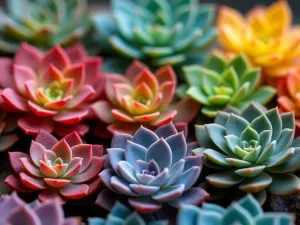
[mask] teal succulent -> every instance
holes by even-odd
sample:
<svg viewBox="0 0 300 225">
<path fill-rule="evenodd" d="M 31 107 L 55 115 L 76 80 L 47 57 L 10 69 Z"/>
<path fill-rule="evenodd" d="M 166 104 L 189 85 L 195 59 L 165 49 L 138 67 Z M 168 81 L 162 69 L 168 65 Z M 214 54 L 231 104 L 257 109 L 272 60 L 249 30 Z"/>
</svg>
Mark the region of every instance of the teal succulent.
<svg viewBox="0 0 300 225">
<path fill-rule="evenodd" d="M 257 195 L 264 193 L 266 188 L 272 193 L 276 195 L 284 195 L 300 192 L 300 179 L 292 173 L 300 168 L 300 138 L 294 141 L 295 122 L 294 115 L 290 113 L 279 114 L 278 107 L 267 111 L 262 108 L 262 106 L 252 102 L 250 105 L 240 112 L 240 114 L 219 111 L 214 123 L 203 125 L 196 125 L 196 135 L 200 148 L 193 150 L 194 154 L 198 155 L 205 154 L 204 164 L 209 167 L 222 170 L 222 172 L 212 174 L 206 177 L 207 181 L 212 185 L 219 188 L 228 188 L 238 185 L 239 189 L 245 192 L 257 193 Z"/>
<path fill-rule="evenodd" d="M 140 214 L 134 211 L 133 213 L 129 208 L 128 208 L 124 205 L 118 202 L 116 202 L 106 219 L 100 218 L 90 218 L 88 224 L 91 225 L 113 225 L 111 224 L 120 225 L 166 225 L 169 223 L 166 221 L 159 221 L 155 220 L 153 216 L 148 214 Z"/>
<path fill-rule="evenodd" d="M 255 101 L 264 104 L 268 103 L 276 93 L 275 89 L 269 86 L 258 87 L 261 76 L 259 69 L 250 67 L 246 58 L 242 55 L 237 55 L 234 59 L 228 60 L 217 54 L 213 54 L 208 59 L 204 67 L 196 65 L 188 66 L 184 68 L 185 77 L 188 85 L 181 87 L 178 91 L 179 95 L 183 96 L 187 95 L 203 105 L 201 112 L 208 117 L 214 117 L 217 115 L 217 111 L 224 109 L 227 105 L 231 105 L 241 110 L 245 108 L 251 101 Z"/>
<path fill-rule="evenodd" d="M 0 13 L 1 18 L 0 27 L 0 52 L 12 54 L 16 52 L 21 42 L 27 42 L 40 48 L 46 50 L 59 43 L 62 47 L 69 46 L 79 41 L 86 33 L 90 27 L 90 22 L 86 0 L 6 0 L 7 8 Z"/>
<path fill-rule="evenodd" d="M 158 67 L 166 65 L 177 65 L 185 63 L 192 60 L 202 58 L 201 54 L 207 50 L 215 40 L 217 33 L 216 29 L 212 26 L 215 15 L 215 8 L 211 5 L 199 5 L 198 0 L 139 0 L 113 0 L 111 7 L 111 15 L 107 15 L 103 13 L 96 14 L 93 18 L 95 29 L 98 35 L 99 44 L 108 54 L 114 51 L 123 56 L 130 59 L 136 58 L 154 67 Z"/>
<path fill-rule="evenodd" d="M 238 225 L 294 225 L 294 215 L 286 213 L 264 213 L 260 205 L 251 195 L 247 195 L 242 199 L 237 202 L 232 203 L 228 208 L 224 208 L 218 205 L 214 204 L 204 203 L 202 207 L 200 208 L 190 205 L 183 205 L 179 211 L 177 221 L 177 225 L 229 225 L 233 224 Z"/>
</svg>

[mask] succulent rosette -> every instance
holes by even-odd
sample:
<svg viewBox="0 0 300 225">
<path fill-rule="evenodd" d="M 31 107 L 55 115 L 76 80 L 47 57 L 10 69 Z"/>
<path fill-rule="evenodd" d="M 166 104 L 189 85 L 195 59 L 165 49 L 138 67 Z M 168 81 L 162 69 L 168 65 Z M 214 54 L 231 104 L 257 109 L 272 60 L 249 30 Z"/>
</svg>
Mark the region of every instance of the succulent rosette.
<svg viewBox="0 0 300 225">
<path fill-rule="evenodd" d="M 1 109 L 0 110 L 0 152 L 5 151 L 12 147 L 19 139 L 18 137 L 14 132 L 18 126 L 17 123 L 18 116 L 16 115 L 7 113 L 5 110 Z"/>
<path fill-rule="evenodd" d="M 292 14 L 287 1 L 278 1 L 267 7 L 259 6 L 253 9 L 244 17 L 236 10 L 223 6 L 220 9 L 217 21 L 217 26 L 220 31 L 219 38 L 219 42 L 226 54 L 234 53 L 244 53 L 250 60 L 252 64 L 263 68 L 263 74 L 268 77 L 273 79 L 273 78 L 286 76 L 288 72 L 296 70 L 298 66 L 295 63 L 300 54 L 300 48 L 299 44 L 300 38 L 300 31 L 298 27 L 292 27 Z"/>
<path fill-rule="evenodd" d="M 207 181 L 212 185 L 219 188 L 229 188 L 237 185 L 239 189 L 243 191 L 265 195 L 265 189 L 276 195 L 286 195 L 300 192 L 300 179 L 292 173 L 300 169 L 300 155 L 299 140 L 297 139 L 293 142 L 294 138 L 295 124 L 294 114 L 290 113 L 279 114 L 278 108 L 271 109 L 266 111 L 260 106 L 252 102 L 248 107 L 243 110 L 240 114 L 223 112 L 219 112 L 214 122 L 210 124 L 196 126 L 196 136 L 201 148 L 192 151 L 196 155 L 201 154 L 205 154 L 205 165 L 209 167 L 222 170 L 222 172 L 215 173 L 206 177 Z"/>
<path fill-rule="evenodd" d="M 45 202 L 57 199 L 63 204 L 69 199 L 79 199 L 95 193 L 99 189 L 101 182 L 97 175 L 103 167 L 104 161 L 102 157 L 102 146 L 96 145 L 83 144 L 79 135 L 75 132 L 68 135 L 63 139 L 59 141 L 52 135 L 44 131 L 40 131 L 36 138 L 32 143 L 30 149 L 30 156 L 22 152 L 9 152 L 9 157 L 12 167 L 16 174 L 10 175 L 5 179 L 4 183 L 8 185 L 14 190 L 21 192 L 39 192 L 38 197 L 40 201 Z"/>
<path fill-rule="evenodd" d="M 139 1 L 133 0 L 114 0 L 111 4 L 111 15 L 102 13 L 96 14 L 93 18 L 95 30 L 98 35 L 99 42 L 103 48 L 102 50 L 111 53 L 116 52 L 126 58 L 133 59 L 139 59 L 154 67 L 159 67 L 167 65 L 178 65 L 195 60 L 200 60 L 215 40 L 217 35 L 217 30 L 212 26 L 215 16 L 215 7 L 212 5 L 199 5 L 198 0 L 181 0 L 177 1 L 159 0 L 143 0 Z"/>
<path fill-rule="evenodd" d="M 27 204 L 18 197 L 14 192 L 12 195 L 3 197 L 2 201 L 0 203 L 1 216 L 0 219 L 0 224 L 18 225 L 22 224 L 31 225 L 47 225 L 51 224 L 60 225 L 81 225 L 81 219 L 76 217 L 65 218 L 63 209 L 57 200 L 53 200 L 49 202 L 42 204 L 37 204 L 33 207 Z"/>
<path fill-rule="evenodd" d="M 256 68 L 251 68 L 246 58 L 242 55 L 238 55 L 231 60 L 227 60 L 218 54 L 213 54 L 208 59 L 204 66 L 192 65 L 183 68 L 188 85 L 184 85 L 178 89 L 179 93 L 186 91 L 182 96 L 186 95 L 203 105 L 201 112 L 208 117 L 216 117 L 218 110 L 223 110 L 226 106 L 230 105 L 240 109 L 245 108 L 251 101 L 255 101 L 264 104 L 268 103 L 276 93 L 275 89 L 269 86 L 259 87 L 260 77 L 260 70 Z"/>
<path fill-rule="evenodd" d="M 203 156 L 190 156 L 190 150 L 186 142 L 183 132 L 178 133 L 174 125 L 170 123 L 159 128 L 154 132 L 141 126 L 141 127 L 133 136 L 126 134 L 116 133 L 113 138 L 111 148 L 107 149 L 109 167 L 100 173 L 100 177 L 102 181 L 111 191 L 121 195 L 129 197 L 128 201 L 131 206 L 136 210 L 143 213 L 150 213 L 161 209 L 163 203 L 167 203 L 174 207 L 178 207 L 181 203 L 192 204 L 201 204 L 209 195 L 202 189 L 198 187 L 192 187 L 199 177 L 202 169 L 202 164 Z M 106 205 L 104 198 L 101 199 L 101 192 L 97 200 L 97 204 Z"/>
<path fill-rule="evenodd" d="M 55 125 L 66 130 L 66 126 L 76 129 L 81 132 L 80 122 L 89 115 L 89 105 L 100 98 L 103 93 L 105 84 L 104 79 L 100 72 L 101 57 L 89 57 L 81 45 L 74 46 L 65 50 L 58 46 L 54 47 L 45 53 L 40 52 L 36 47 L 23 43 L 16 53 L 14 59 L 2 58 L 0 60 L 1 73 L 0 80 L 0 87 L 4 88 L 1 94 L 1 105 L 10 111 L 20 112 L 25 114 L 18 120 L 19 127 L 28 134 L 36 134 L 42 129 L 52 133 Z M 82 128 L 86 130 L 86 127 Z"/>
<path fill-rule="evenodd" d="M 291 73 L 285 78 L 278 80 L 277 85 L 278 95 L 277 102 L 282 112 L 293 112 L 295 116 L 296 120 L 296 134 L 299 135 L 300 127 L 300 87 L 300 74 L 298 73 Z"/>
<path fill-rule="evenodd" d="M 127 207 L 119 202 L 116 202 L 107 217 L 107 219 L 99 218 L 89 218 L 88 224 L 91 225 L 106 225 L 113 224 L 128 225 L 132 224 L 137 225 L 168 225 L 168 221 L 161 221 L 155 220 L 153 216 L 145 214 L 140 214 L 134 211 L 133 212 Z"/>
<path fill-rule="evenodd" d="M 108 125 L 107 129 L 112 133 L 116 132 L 133 134 L 139 128 L 141 124 L 146 127 L 151 128 L 155 128 L 165 124 L 171 121 L 175 123 L 186 123 L 191 122 L 198 112 L 199 104 L 191 99 L 185 99 L 175 104 L 171 104 L 174 97 L 175 90 L 177 81 L 176 76 L 172 68 L 168 66 L 162 68 L 153 73 L 143 64 L 135 60 L 127 70 L 125 76 L 117 74 L 110 74 L 106 75 L 106 84 L 105 89 L 107 100 L 101 100 L 92 105 L 92 111 L 100 120 Z"/>
<path fill-rule="evenodd" d="M 229 206 L 226 209 L 218 205 L 214 204 L 204 203 L 202 207 L 200 208 L 190 205 L 184 205 L 180 208 L 177 219 L 177 225 L 206 225 L 208 220 L 210 225 L 227 225 L 231 224 L 254 225 L 295 225 L 295 217 L 291 214 L 279 212 L 275 213 L 270 212 L 264 213 L 260 205 L 255 199 L 252 195 L 248 195 L 243 198 L 237 202 L 233 203 Z"/>
<path fill-rule="evenodd" d="M 80 41 L 89 29 L 90 25 L 86 0 L 6 0 L 6 4 L 7 8 L 1 12 L 0 45 L 0 51 L 2 52 L 11 54 L 17 52 L 21 42 L 27 42 L 43 50 L 49 49 L 53 46 L 59 44 L 64 47 L 72 45 Z"/>
</svg>

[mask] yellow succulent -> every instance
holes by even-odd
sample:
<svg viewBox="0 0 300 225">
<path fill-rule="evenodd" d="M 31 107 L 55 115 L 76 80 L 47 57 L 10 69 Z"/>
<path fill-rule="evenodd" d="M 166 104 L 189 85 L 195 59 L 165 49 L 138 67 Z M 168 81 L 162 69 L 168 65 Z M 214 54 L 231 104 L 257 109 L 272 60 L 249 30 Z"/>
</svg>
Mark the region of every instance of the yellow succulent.
<svg viewBox="0 0 300 225">
<path fill-rule="evenodd" d="M 300 63 L 297 67 L 297 61 L 300 56 L 300 27 L 292 26 L 292 13 L 287 2 L 282 0 L 274 3 L 268 7 L 257 6 L 249 12 L 245 17 L 237 11 L 231 8 L 225 6 L 221 6 L 217 22 L 217 25 L 220 31 L 219 42 L 223 48 L 225 54 L 229 55 L 237 53 L 243 53 L 248 57 L 252 64 L 263 68 L 263 74 L 269 78 L 282 77 L 286 76 L 291 70 L 296 70 Z"/>
</svg>

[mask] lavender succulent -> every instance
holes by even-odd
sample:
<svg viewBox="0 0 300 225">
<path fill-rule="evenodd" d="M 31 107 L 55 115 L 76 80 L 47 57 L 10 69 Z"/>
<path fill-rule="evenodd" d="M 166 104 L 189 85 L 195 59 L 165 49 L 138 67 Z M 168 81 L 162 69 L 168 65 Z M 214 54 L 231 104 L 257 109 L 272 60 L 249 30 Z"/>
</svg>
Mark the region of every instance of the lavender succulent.
<svg viewBox="0 0 300 225">
<path fill-rule="evenodd" d="M 213 124 L 196 126 L 196 136 L 201 148 L 192 151 L 197 155 L 205 154 L 205 165 L 209 167 L 222 170 L 222 172 L 216 173 L 205 177 L 211 185 L 220 188 L 228 188 L 238 185 L 238 188 L 243 191 L 265 195 L 265 189 L 276 195 L 285 195 L 299 192 L 300 188 L 300 179 L 292 173 L 300 169 L 300 147 L 299 149 L 300 138 L 294 141 L 295 122 L 294 115 L 290 113 L 279 114 L 278 107 L 267 111 L 262 106 L 255 103 L 252 103 L 238 114 L 236 113 L 219 112 Z"/>
<path fill-rule="evenodd" d="M 80 218 L 72 217 L 64 219 L 64 213 L 63 209 L 58 201 L 54 200 L 43 204 L 36 204 L 35 208 L 27 204 L 18 197 L 16 193 L 11 194 L 13 195 L 3 197 L 0 202 L 0 224 L 3 225 L 55 225 L 80 225 L 81 223 Z"/>
<path fill-rule="evenodd" d="M 248 195 L 243 198 L 237 202 L 232 203 L 228 208 L 224 208 L 218 205 L 205 203 L 203 204 L 202 209 L 191 205 L 185 205 L 180 208 L 177 219 L 177 225 L 227 225 L 231 224 L 240 225 L 294 225 L 294 217 L 292 214 L 284 213 L 264 213 L 259 203 L 255 199 L 252 195 Z"/>
<path fill-rule="evenodd" d="M 172 122 L 160 127 L 154 132 L 142 126 L 133 136 L 124 134 L 115 134 L 112 141 L 112 147 L 107 150 L 108 154 L 108 160 L 110 168 L 106 169 L 100 173 L 100 177 L 105 185 L 113 192 L 130 197 L 128 203 L 136 210 L 143 213 L 149 213 L 157 211 L 162 207 L 162 203 L 167 203 L 174 207 L 178 207 L 181 203 L 194 204 L 201 204 L 209 195 L 202 189 L 197 187 L 191 188 L 197 180 L 201 172 L 203 156 L 190 156 L 188 147 L 183 132 L 178 133 Z"/>
<path fill-rule="evenodd" d="M 132 212 L 129 208 L 119 202 L 116 202 L 115 204 L 108 215 L 106 219 L 100 218 L 90 218 L 88 224 L 91 225 L 109 225 L 113 224 L 124 225 L 166 225 L 169 223 L 166 221 L 158 221 L 151 215 L 144 214 L 140 214 L 136 212 Z"/>
</svg>

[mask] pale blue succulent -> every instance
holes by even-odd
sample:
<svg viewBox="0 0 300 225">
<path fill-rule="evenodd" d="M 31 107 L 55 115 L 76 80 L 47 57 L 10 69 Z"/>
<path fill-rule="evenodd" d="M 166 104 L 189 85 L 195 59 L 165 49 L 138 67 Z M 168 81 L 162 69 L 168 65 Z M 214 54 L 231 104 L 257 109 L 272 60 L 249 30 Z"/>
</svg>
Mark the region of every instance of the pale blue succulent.
<svg viewBox="0 0 300 225">
<path fill-rule="evenodd" d="M 128 197 L 129 204 L 136 210 L 143 213 L 155 212 L 161 208 L 163 203 L 167 203 L 174 207 L 178 207 L 181 203 L 194 204 L 200 204 L 209 196 L 203 189 L 196 187 L 192 187 L 200 176 L 202 165 L 203 156 L 190 156 L 190 150 L 187 144 L 183 132 L 178 133 L 172 122 L 159 128 L 154 132 L 142 126 L 133 136 L 124 134 L 115 134 L 112 141 L 112 146 L 107 150 L 108 154 L 108 161 L 110 168 L 106 169 L 100 173 L 100 177 L 104 184 L 112 191 L 118 194 Z"/>
</svg>

